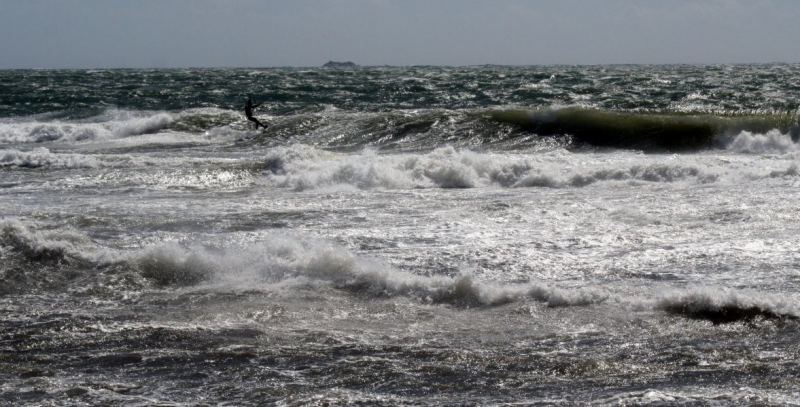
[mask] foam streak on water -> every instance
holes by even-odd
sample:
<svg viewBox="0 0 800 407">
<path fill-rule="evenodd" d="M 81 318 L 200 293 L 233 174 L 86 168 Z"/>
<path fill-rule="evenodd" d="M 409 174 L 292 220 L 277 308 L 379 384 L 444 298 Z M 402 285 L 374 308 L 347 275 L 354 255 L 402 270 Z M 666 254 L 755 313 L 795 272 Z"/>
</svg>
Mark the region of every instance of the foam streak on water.
<svg viewBox="0 0 800 407">
<path fill-rule="evenodd" d="M 199 70 L 0 71 L 0 115 L 0 405 L 179 405 L 199 403 L 242 405 L 445 405 L 518 403 L 551 405 L 732 404 L 782 405 L 800 402 L 795 380 L 799 372 L 800 234 L 797 65 L 759 66 L 703 66 L 522 67 Z M 271 127 L 255 132 L 239 110 L 246 93 L 266 103 L 256 114 Z"/>
</svg>

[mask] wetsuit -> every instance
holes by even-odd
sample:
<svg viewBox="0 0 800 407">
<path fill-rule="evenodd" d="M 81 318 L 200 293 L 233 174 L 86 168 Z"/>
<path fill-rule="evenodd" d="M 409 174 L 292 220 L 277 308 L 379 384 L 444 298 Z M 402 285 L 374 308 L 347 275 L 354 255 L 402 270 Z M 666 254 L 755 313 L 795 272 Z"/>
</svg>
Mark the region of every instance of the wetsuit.
<svg viewBox="0 0 800 407">
<path fill-rule="evenodd" d="M 248 120 L 254 122 L 256 126 L 255 129 L 258 129 L 259 126 L 266 128 L 268 127 L 262 123 L 256 118 L 253 115 L 253 109 L 261 105 L 260 104 L 254 105 L 249 97 L 245 105 L 245 115 Z"/>
</svg>

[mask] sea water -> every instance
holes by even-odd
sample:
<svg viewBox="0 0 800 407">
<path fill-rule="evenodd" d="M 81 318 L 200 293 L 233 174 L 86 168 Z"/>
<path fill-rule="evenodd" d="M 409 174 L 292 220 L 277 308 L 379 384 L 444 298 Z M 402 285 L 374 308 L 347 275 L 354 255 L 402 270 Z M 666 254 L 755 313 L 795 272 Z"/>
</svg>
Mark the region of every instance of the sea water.
<svg viewBox="0 0 800 407">
<path fill-rule="evenodd" d="M 267 405 L 635 404 L 800 404 L 800 305 L 799 129 L 800 65 L 732 66 L 383 67 L 346 69 L 31 70 L 0 71 L 0 405 Z M 270 127 L 256 131 L 241 113 L 247 95 L 262 104 L 255 114 Z"/>
</svg>

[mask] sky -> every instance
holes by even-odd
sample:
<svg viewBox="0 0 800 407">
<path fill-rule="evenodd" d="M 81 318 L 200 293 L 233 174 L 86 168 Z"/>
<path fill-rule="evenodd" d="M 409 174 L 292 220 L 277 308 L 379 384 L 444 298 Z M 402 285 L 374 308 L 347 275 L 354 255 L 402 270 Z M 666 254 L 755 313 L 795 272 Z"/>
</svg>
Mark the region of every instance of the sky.
<svg viewBox="0 0 800 407">
<path fill-rule="evenodd" d="M 463 65 L 496 64 L 510 65 L 660 63 L 729 63 L 800 62 L 800 0 L 0 0 L 0 68 L 236 67 L 319 66 L 329 60 L 350 60 L 362 65 Z"/>
</svg>

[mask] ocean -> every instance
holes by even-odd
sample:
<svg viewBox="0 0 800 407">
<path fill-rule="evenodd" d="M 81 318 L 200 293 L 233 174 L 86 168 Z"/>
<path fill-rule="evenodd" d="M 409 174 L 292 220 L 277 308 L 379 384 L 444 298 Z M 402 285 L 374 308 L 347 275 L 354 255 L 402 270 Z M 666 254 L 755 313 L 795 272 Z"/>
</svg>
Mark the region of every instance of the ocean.
<svg viewBox="0 0 800 407">
<path fill-rule="evenodd" d="M 0 70 L 0 405 L 443 405 L 617 405 L 800 404 L 800 211 L 797 207 L 800 196 L 800 65 L 399 67 L 234 69 Z M 242 112 L 247 96 L 260 104 L 254 115 L 270 127 L 256 131 Z"/>
</svg>

